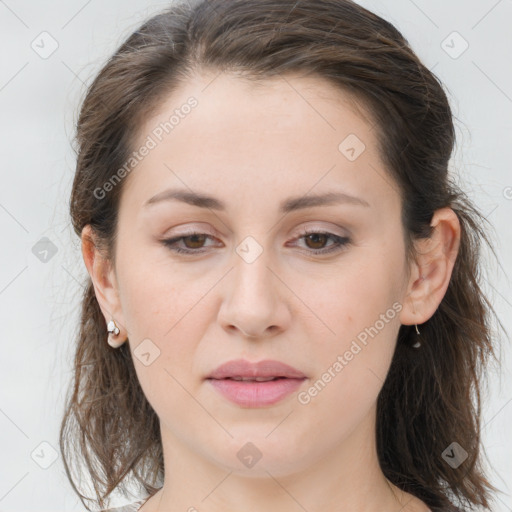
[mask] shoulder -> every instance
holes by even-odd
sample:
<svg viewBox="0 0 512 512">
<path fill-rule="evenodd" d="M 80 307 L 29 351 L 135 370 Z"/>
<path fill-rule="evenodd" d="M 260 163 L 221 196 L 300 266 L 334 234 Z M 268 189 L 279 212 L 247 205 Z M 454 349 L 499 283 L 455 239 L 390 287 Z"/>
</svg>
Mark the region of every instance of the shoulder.
<svg viewBox="0 0 512 512">
<path fill-rule="evenodd" d="M 133 503 L 119 507 L 115 508 L 111 508 L 102 510 L 99 512 L 137 512 L 143 504 L 145 500 L 140 500 Z"/>
</svg>

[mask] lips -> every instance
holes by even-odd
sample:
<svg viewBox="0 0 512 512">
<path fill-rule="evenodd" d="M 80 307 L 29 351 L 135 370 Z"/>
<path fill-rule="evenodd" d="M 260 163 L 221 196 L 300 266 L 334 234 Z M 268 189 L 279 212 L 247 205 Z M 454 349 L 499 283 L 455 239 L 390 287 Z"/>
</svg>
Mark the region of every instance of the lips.
<svg viewBox="0 0 512 512">
<path fill-rule="evenodd" d="M 227 362 L 220 366 L 205 379 L 212 387 L 227 399 L 241 407 L 263 407 L 275 405 L 299 389 L 307 378 L 304 374 L 295 368 L 278 361 L 266 360 L 255 363 L 240 359 Z"/>
<path fill-rule="evenodd" d="M 248 361 L 243 359 L 239 359 L 229 361 L 221 365 L 212 372 L 207 378 L 219 380 L 223 379 L 242 380 L 247 381 L 247 380 L 259 382 L 281 378 L 296 379 L 302 379 L 307 378 L 302 372 L 295 368 L 279 361 L 271 360 L 264 360 L 254 363 Z"/>
</svg>

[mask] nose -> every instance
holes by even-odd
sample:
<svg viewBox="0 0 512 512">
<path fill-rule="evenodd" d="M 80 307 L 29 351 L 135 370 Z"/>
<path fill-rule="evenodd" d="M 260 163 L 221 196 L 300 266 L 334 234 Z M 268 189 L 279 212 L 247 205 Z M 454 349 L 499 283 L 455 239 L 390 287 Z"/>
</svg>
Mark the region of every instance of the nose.
<svg viewBox="0 0 512 512">
<path fill-rule="evenodd" d="M 290 311 L 286 301 L 287 289 L 273 269 L 269 267 L 269 263 L 264 251 L 254 262 L 248 263 L 241 258 L 235 259 L 235 267 L 228 278 L 222 292 L 222 301 L 218 316 L 218 321 L 223 328 L 232 333 L 238 331 L 248 338 L 263 338 L 272 336 L 287 329 L 290 322 Z"/>
<path fill-rule="evenodd" d="M 250 337 L 256 337 L 259 335 L 253 334 L 249 334 L 244 331 L 240 326 L 239 328 L 245 336 Z"/>
</svg>

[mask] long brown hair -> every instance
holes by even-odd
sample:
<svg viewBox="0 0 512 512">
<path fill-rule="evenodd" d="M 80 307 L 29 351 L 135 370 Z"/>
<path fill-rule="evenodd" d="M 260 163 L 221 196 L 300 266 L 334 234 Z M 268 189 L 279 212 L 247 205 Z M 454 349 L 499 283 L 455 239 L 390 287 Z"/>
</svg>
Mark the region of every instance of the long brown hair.
<svg viewBox="0 0 512 512">
<path fill-rule="evenodd" d="M 430 224 L 434 211 L 448 205 L 457 213 L 461 227 L 459 251 L 445 297 L 432 317 L 421 326 L 422 347 L 418 351 L 410 347 L 416 340 L 414 327 L 401 325 L 391 367 L 378 398 L 377 444 L 379 461 L 386 478 L 403 490 L 418 497 L 431 507 L 449 507 L 454 501 L 466 511 L 477 505 L 490 508 L 491 493 L 498 490 L 486 479 L 482 466 L 480 412 L 483 371 L 492 356 L 497 361 L 491 320 L 498 318 L 482 289 L 481 242 L 485 242 L 496 257 L 484 226 L 486 219 L 450 177 L 448 166 L 456 138 L 450 105 L 440 80 L 420 62 L 404 37 L 393 25 L 350 0 L 199 0 L 175 4 L 151 18 L 127 38 L 94 79 L 81 106 L 76 131 L 77 164 L 69 208 L 75 233 L 80 236 L 84 225 L 91 224 L 99 248 L 114 262 L 117 216 L 123 180 L 100 199 L 96 193 L 128 159 L 142 124 L 174 89 L 199 71 L 236 72 L 253 81 L 293 73 L 320 77 L 352 95 L 372 113 L 380 154 L 391 179 L 400 191 L 408 262 L 415 258 L 413 241 L 430 236 Z M 152 496 L 163 483 L 164 467 L 158 418 L 140 387 L 127 343 L 115 351 L 106 344 L 106 326 L 89 277 L 83 298 L 74 365 L 74 380 L 70 388 L 60 432 L 60 444 L 69 481 L 86 507 L 85 498 L 102 506 L 114 489 L 124 491 L 128 476 Z M 77 468 L 84 465 L 94 485 L 94 499 L 81 494 L 72 474 L 74 457 L 78 457 Z M 453 468 L 442 455 L 456 441 L 467 453 L 467 460 Z"/>
</svg>

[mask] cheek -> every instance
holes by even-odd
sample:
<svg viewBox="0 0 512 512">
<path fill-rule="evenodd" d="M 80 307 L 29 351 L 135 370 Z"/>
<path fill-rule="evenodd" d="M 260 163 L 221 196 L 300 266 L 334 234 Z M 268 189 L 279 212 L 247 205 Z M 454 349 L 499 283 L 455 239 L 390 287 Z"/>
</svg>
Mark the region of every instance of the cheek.
<svg viewBox="0 0 512 512">
<path fill-rule="evenodd" d="M 400 325 L 399 315 L 402 305 L 396 300 L 399 296 L 396 290 L 396 267 L 390 257 L 385 265 L 380 257 L 373 261 L 358 260 L 358 265 L 347 266 L 318 288 L 309 288 L 307 304 L 318 317 L 306 322 L 308 333 L 307 338 L 311 343 L 309 357 L 316 361 L 318 391 L 312 390 L 312 395 L 318 392 L 318 398 L 311 396 L 311 401 L 334 405 L 332 414 L 348 413 L 348 408 L 353 408 L 354 414 L 367 408 L 376 398 L 383 384 L 391 362 Z"/>
<path fill-rule="evenodd" d="M 173 337 L 175 332 L 179 332 L 183 325 L 180 321 L 193 306 L 197 299 L 198 288 L 197 281 L 186 280 L 179 268 L 175 266 L 170 258 L 166 257 L 165 250 L 142 240 L 131 244 L 120 244 L 119 256 L 117 265 L 119 278 L 121 304 L 126 325 L 132 336 L 141 339 L 147 337 L 153 339 L 159 346 L 164 338 Z"/>
<path fill-rule="evenodd" d="M 309 431 L 306 427 L 313 418 L 322 418 L 322 429 L 328 429 L 324 440 L 327 451 L 333 439 L 343 440 L 359 425 L 373 408 L 384 383 L 393 356 L 399 325 L 396 320 L 398 316 L 396 309 L 382 296 L 379 301 L 375 294 L 366 296 L 354 298 L 355 303 L 349 300 L 339 302 L 339 309 L 325 312 L 325 319 L 337 333 L 335 341 L 328 341 L 323 337 L 311 337 L 310 359 L 315 361 L 316 374 L 312 376 L 309 384 L 297 399 L 299 404 L 300 418 L 304 423 L 304 432 Z M 378 318 L 382 310 L 385 320 Z"/>
<path fill-rule="evenodd" d="M 375 262 L 360 257 L 357 262 L 345 265 L 327 276 L 322 276 L 320 280 L 309 276 L 301 278 L 295 288 L 298 296 L 305 298 L 304 302 L 307 308 L 302 308 L 300 315 L 307 320 L 310 332 L 309 338 L 327 346 L 342 350 L 346 344 L 359 335 L 363 339 L 365 330 L 377 324 L 377 330 L 384 333 L 384 337 L 389 336 L 390 324 L 396 327 L 399 323 L 396 302 L 399 297 L 396 284 L 399 277 L 392 262 L 385 266 L 382 261 Z"/>
<path fill-rule="evenodd" d="M 144 267 L 138 266 L 138 270 L 125 278 L 123 292 L 123 310 L 130 334 L 130 349 L 140 384 L 149 402 L 165 423 L 167 419 L 171 424 L 176 411 L 180 411 L 177 417 L 184 418 L 194 402 L 185 389 L 194 394 L 196 382 L 191 382 L 195 359 L 208 322 L 205 306 L 199 299 L 205 295 L 210 286 L 200 280 L 184 282 L 176 273 L 158 270 L 153 267 L 152 272 L 147 272 Z M 143 354 L 149 353 L 149 361 Z"/>
</svg>

